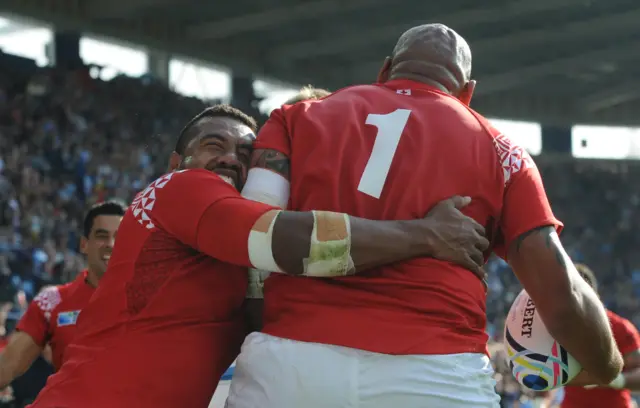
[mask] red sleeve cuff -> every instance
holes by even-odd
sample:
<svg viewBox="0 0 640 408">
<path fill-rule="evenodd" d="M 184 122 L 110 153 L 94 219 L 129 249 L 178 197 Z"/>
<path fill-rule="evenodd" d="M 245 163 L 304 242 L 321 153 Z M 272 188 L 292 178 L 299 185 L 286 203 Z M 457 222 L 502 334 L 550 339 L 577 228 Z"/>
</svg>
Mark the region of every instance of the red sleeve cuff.
<svg viewBox="0 0 640 408">
<path fill-rule="evenodd" d="M 534 229 L 547 226 L 553 226 L 558 234 L 560 234 L 564 226 L 562 222 L 553 217 L 552 217 L 527 223 L 523 223 L 519 228 L 513 231 L 511 236 L 505 237 L 505 248 L 509 248 L 512 242 L 523 234 Z"/>
<path fill-rule="evenodd" d="M 230 197 L 215 201 L 203 214 L 198 225 L 197 240 L 197 249 L 210 256 L 221 261 L 241 266 L 252 267 L 249 259 L 248 248 L 248 240 L 251 230 L 258 218 L 268 211 L 278 208 L 239 197 Z"/>
<path fill-rule="evenodd" d="M 42 347 L 44 347 L 47 341 L 47 334 L 41 330 L 36 328 L 32 327 L 21 320 L 20 321 L 16 328 L 17 331 L 25 333 L 29 335 L 33 339 L 35 343 Z"/>
</svg>

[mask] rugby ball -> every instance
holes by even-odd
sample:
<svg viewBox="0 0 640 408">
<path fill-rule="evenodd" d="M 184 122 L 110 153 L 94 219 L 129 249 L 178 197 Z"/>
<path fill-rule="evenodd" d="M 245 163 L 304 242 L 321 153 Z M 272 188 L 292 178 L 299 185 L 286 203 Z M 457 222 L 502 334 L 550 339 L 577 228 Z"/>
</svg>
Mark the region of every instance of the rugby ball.
<svg viewBox="0 0 640 408">
<path fill-rule="evenodd" d="M 525 387 L 534 391 L 545 391 L 561 387 L 571 381 L 582 369 L 580 364 L 556 341 L 552 338 L 538 314 L 534 303 L 524 289 L 517 297 L 512 305 L 507 317 L 504 330 L 504 343 L 510 368 L 517 381 Z"/>
</svg>

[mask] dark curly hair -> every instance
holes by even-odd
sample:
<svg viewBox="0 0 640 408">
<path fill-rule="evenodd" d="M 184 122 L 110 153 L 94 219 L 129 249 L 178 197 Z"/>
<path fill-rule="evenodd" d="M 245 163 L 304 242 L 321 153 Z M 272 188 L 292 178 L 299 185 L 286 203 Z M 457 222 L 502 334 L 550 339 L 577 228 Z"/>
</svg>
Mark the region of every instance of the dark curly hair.
<svg viewBox="0 0 640 408">
<path fill-rule="evenodd" d="M 226 104 L 219 104 L 207 108 L 189 121 L 181 131 L 174 150 L 179 154 L 183 155 L 186 148 L 191 141 L 193 137 L 191 130 L 202 120 L 206 118 L 225 117 L 234 119 L 248 126 L 254 133 L 257 132 L 257 124 L 254 118 L 253 118 L 236 108 Z"/>
</svg>

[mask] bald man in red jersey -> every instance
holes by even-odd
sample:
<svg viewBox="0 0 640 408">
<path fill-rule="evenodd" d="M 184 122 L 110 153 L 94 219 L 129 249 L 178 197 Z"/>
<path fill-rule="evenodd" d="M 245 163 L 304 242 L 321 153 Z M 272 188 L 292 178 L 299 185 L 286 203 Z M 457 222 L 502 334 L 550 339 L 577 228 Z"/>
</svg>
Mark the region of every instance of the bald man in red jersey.
<svg viewBox="0 0 640 408">
<path fill-rule="evenodd" d="M 561 408 L 635 408 L 631 395 L 631 391 L 640 391 L 640 335 L 633 323 L 609 310 L 606 310 L 617 346 L 624 359 L 624 365 L 623 372 L 618 376 L 607 386 L 591 388 L 577 387 L 566 387 L 564 399 L 561 404 Z M 587 283 L 597 290 L 597 280 L 592 270 L 585 265 L 575 265 Z"/>
<path fill-rule="evenodd" d="M 493 250 L 508 260 L 553 334 L 599 382 L 608 383 L 618 374 L 621 364 L 603 306 L 591 288 L 580 278 L 557 237 L 562 225 L 553 215 L 538 170 L 527 152 L 491 126 L 482 116 L 468 107 L 476 83 L 471 79 L 471 51 L 463 37 L 440 23 L 414 27 L 400 36 L 391 56 L 384 61 L 376 84 L 351 86 L 318 100 L 303 101 L 276 109 L 257 137 L 252 168 L 242 195 L 290 210 L 322 209 L 382 220 L 416 218 L 443 199 L 454 194 L 472 197 L 472 203 L 463 210 L 493 235 Z M 486 289 L 481 280 L 464 269 L 443 260 L 422 258 L 372 269 L 363 275 L 321 280 L 270 274 L 264 282 L 264 330 L 248 335 L 238 359 L 227 404 L 227 408 L 308 408 L 339 407 L 382 408 L 395 407 L 496 408 L 499 403 L 486 350 Z"/>
</svg>

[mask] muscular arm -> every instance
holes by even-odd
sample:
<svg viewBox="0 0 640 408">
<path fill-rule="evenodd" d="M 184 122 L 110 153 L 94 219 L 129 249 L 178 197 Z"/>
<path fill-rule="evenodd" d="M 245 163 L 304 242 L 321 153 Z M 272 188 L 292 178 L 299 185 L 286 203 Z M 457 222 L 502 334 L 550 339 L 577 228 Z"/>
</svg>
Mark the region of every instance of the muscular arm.
<svg viewBox="0 0 640 408">
<path fill-rule="evenodd" d="M 30 335 L 23 332 L 15 332 L 11 337 L 9 343 L 0 354 L 0 388 L 6 387 L 16 378 L 24 374 L 31 365 L 42 352 L 42 348 L 36 343 Z"/>
<path fill-rule="evenodd" d="M 483 235 L 484 229 L 477 222 L 461 213 L 458 209 L 470 203 L 470 198 L 455 197 L 437 204 L 424 219 L 405 221 L 371 221 L 339 213 L 321 212 L 300 212 L 284 211 L 272 206 L 242 198 L 233 187 L 214 174 L 204 169 L 186 169 L 158 179 L 139 195 L 133 205 L 138 206 L 145 195 L 154 195 L 153 213 L 140 212 L 140 216 L 151 216 L 150 221 L 138 220 L 147 228 L 159 228 L 199 251 L 224 262 L 271 271 L 319 277 L 334 277 L 392 262 L 420 256 L 432 256 L 461 264 L 480 275 L 484 251 L 489 243 Z"/>
<path fill-rule="evenodd" d="M 465 206 L 469 201 L 459 200 L 451 203 L 447 209 L 459 217 L 452 221 L 460 223 L 459 228 L 455 230 L 456 237 L 450 230 L 442 231 L 445 223 L 438 221 L 438 215 L 421 220 L 405 221 L 375 221 L 349 216 L 350 241 L 350 252 L 355 272 L 419 256 L 432 256 L 452 261 L 456 261 L 477 272 L 484 262 L 482 252 L 489 245 L 482 235 L 484 231 L 483 227 L 463 215 L 456 209 Z M 298 275 L 304 274 L 304 264 L 309 256 L 314 225 L 314 218 L 312 212 L 302 212 L 282 211 L 278 216 L 273 229 L 273 255 L 276 262 L 287 273 Z M 284 208 L 288 204 L 290 171 L 289 159 L 283 154 L 275 150 L 267 149 L 257 149 L 253 155 L 249 179 L 242 193 L 245 198 Z M 444 241 L 451 242 L 456 240 L 460 247 L 449 257 L 441 255 L 436 247 Z M 470 241 L 472 249 L 477 242 L 477 250 L 467 256 L 465 249 Z M 337 219 L 327 225 L 334 230 L 340 227 Z M 441 211 L 447 205 L 438 207 Z"/>
<path fill-rule="evenodd" d="M 594 291 L 580 276 L 563 248 L 555 229 L 551 225 L 533 229 L 521 235 L 510 244 L 508 255 L 509 262 L 524 287 L 534 301 L 540 315 L 551 335 L 560 343 L 580 362 L 590 378 L 602 384 L 608 383 L 616 377 L 622 368 L 622 358 L 616 346 L 604 307 Z"/>
</svg>

